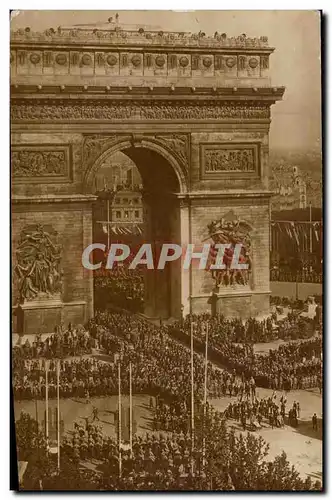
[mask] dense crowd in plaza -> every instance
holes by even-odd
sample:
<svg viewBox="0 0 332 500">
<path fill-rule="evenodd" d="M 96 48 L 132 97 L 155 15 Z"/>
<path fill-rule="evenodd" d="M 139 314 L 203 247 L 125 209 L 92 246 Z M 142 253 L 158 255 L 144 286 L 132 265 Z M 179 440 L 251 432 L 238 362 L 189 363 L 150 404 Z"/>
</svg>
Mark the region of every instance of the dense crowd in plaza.
<svg viewBox="0 0 332 500">
<path fill-rule="evenodd" d="M 15 399 L 43 398 L 45 394 L 45 358 L 77 356 L 73 359 L 61 359 L 60 397 L 106 396 L 117 393 L 117 369 L 115 364 L 94 359 L 90 357 L 81 359 L 82 354 L 91 353 L 92 346 L 98 346 L 111 355 L 117 353 L 121 360 L 123 390 L 128 391 L 129 383 L 129 364 L 132 363 L 132 383 L 134 392 L 169 396 L 186 399 L 190 394 L 190 354 L 188 348 L 173 340 L 168 334 L 171 330 L 166 327 L 154 326 L 132 315 L 101 311 L 88 323 L 86 332 L 83 328 L 77 330 L 72 328 L 49 337 L 43 342 L 39 337 L 31 346 L 29 342 L 13 348 L 13 384 Z M 208 396 L 215 397 L 238 394 L 245 390 L 251 379 L 259 386 L 286 390 L 322 387 L 322 336 L 317 336 L 305 341 L 284 344 L 266 354 L 255 354 L 251 343 L 237 344 L 228 340 L 226 334 L 219 337 L 216 333 L 225 327 L 226 332 L 233 332 L 241 325 L 236 321 L 227 321 L 222 318 L 208 318 L 204 315 L 194 318 L 194 336 L 203 341 L 206 323 L 209 322 L 209 345 L 217 352 L 219 361 L 228 371 L 216 368 L 212 363 L 208 362 Z M 198 397 L 202 397 L 204 382 L 204 358 L 195 352 L 194 357 L 194 390 Z M 49 397 L 54 397 L 56 393 L 56 363 L 50 360 L 48 367 Z M 190 322 L 187 318 L 181 328 L 189 337 Z M 249 320 L 244 327 L 248 331 L 256 326 L 255 320 Z"/>
<path fill-rule="evenodd" d="M 140 268 L 132 269 L 128 269 L 128 266 L 121 266 L 117 265 L 110 271 L 103 267 L 99 270 L 95 271 L 94 275 L 95 297 L 96 302 L 100 308 L 107 307 L 110 303 L 120 307 L 124 307 L 135 312 L 141 310 L 144 302 L 144 276 Z"/>
<path fill-rule="evenodd" d="M 149 324 L 145 321 L 134 316 L 130 315 L 100 311 L 89 324 L 89 329 L 92 335 L 107 341 L 107 336 L 110 334 L 121 338 L 128 343 L 127 348 L 131 348 L 130 358 L 133 366 L 133 376 L 138 377 L 146 387 L 156 388 L 160 393 L 164 392 L 170 395 L 184 397 L 190 393 L 190 371 L 188 367 L 190 363 L 190 354 L 187 348 L 176 342 L 169 336 L 167 328 Z M 220 395 L 223 378 L 223 372 L 209 363 L 208 368 L 208 384 L 211 394 Z M 195 393 L 202 394 L 204 378 L 204 361 L 199 354 L 194 353 L 194 369 Z M 107 333 L 105 338 L 105 329 Z"/>
<path fill-rule="evenodd" d="M 311 339 L 295 343 L 290 343 L 282 344 L 275 350 L 270 349 L 269 354 L 253 354 L 252 347 L 247 348 L 251 349 L 252 363 L 249 367 L 248 362 L 247 355 L 244 354 L 235 361 L 237 365 L 236 369 L 245 372 L 250 371 L 254 377 L 258 386 L 289 391 L 289 390 L 304 389 L 315 387 L 321 388 L 322 382 L 322 337 L 318 336 Z"/>
<path fill-rule="evenodd" d="M 194 315 L 188 315 L 184 321 L 179 321 L 174 324 L 172 328 L 177 328 L 187 332 L 190 330 L 192 321 L 195 334 L 197 338 L 205 339 L 207 325 L 209 329 L 209 337 L 214 346 L 217 348 L 226 342 L 237 343 L 266 343 L 277 339 L 284 340 L 294 340 L 311 337 L 315 334 L 315 330 L 317 326 L 314 320 L 309 318 L 300 316 L 293 312 L 289 312 L 284 318 L 277 320 L 277 315 L 274 311 L 269 318 L 258 320 L 252 317 L 243 322 L 240 318 L 228 319 L 221 315 L 212 316 L 208 314 Z"/>
<path fill-rule="evenodd" d="M 180 327 L 184 340 L 189 346 L 191 323 L 194 323 L 193 330 L 194 336 L 202 345 L 205 341 L 207 324 L 209 335 L 209 345 L 213 352 L 214 359 L 230 370 L 234 370 L 241 377 L 247 379 L 254 376 L 257 386 L 275 389 L 289 390 L 294 389 L 304 389 L 312 387 L 321 387 L 322 381 L 322 336 L 320 335 L 298 342 L 281 344 L 277 350 L 270 350 L 268 354 L 256 354 L 252 342 L 239 344 L 230 341 L 225 331 L 229 331 L 232 338 L 232 332 L 238 329 L 247 328 L 237 320 L 225 320 L 222 316 L 213 318 L 203 314 L 187 317 Z M 254 320 L 248 320 L 246 325 L 255 326 L 258 322 Z M 177 326 L 169 328 L 170 334 L 174 334 Z"/>
<path fill-rule="evenodd" d="M 169 338 L 162 328 L 152 326 L 130 315 L 101 312 L 88 325 L 93 340 L 109 353 L 116 347 L 121 359 L 121 374 L 123 391 L 129 392 L 129 364 L 132 363 L 132 376 L 133 392 L 140 393 L 165 394 L 176 397 L 186 397 L 190 390 L 190 372 L 188 368 L 190 361 L 190 355 L 187 349 Z M 115 364 L 90 358 L 80 359 L 61 360 L 60 397 L 70 397 L 103 396 L 117 394 L 118 372 Z M 41 359 L 31 360 L 15 355 L 13 359 L 13 385 L 15 398 L 22 399 L 41 398 L 45 396 L 45 361 Z M 208 370 L 209 395 L 216 397 L 222 395 L 223 372 L 209 363 Z M 204 362 L 196 352 L 194 357 L 195 377 L 195 393 L 202 394 L 204 378 Z M 50 361 L 48 371 L 49 397 L 56 396 L 56 362 Z"/>
<path fill-rule="evenodd" d="M 57 357 L 60 358 L 75 356 L 79 356 L 91 353 L 94 341 L 88 333 L 83 327 L 77 328 L 72 328 L 70 324 L 67 330 L 65 330 L 60 327 L 58 332 L 49 336 L 43 341 L 41 335 L 36 336 L 33 342 L 30 342 L 28 338 L 23 344 L 15 345 L 13 349 L 13 359 L 22 358 L 30 359 L 42 357 L 52 359 Z"/>
<path fill-rule="evenodd" d="M 286 343 L 264 355 L 254 353 L 252 342 L 237 343 L 229 340 L 239 326 L 240 322 L 202 316 L 186 319 L 180 327 L 189 339 L 191 319 L 195 322 L 194 336 L 204 344 L 206 322 L 209 321 L 209 343 L 219 354 L 225 369 L 218 368 L 209 361 L 207 375 L 208 398 L 236 397 L 223 412 L 216 411 L 209 403 L 203 406 L 204 376 L 204 356 L 194 352 L 195 436 L 194 447 L 191 441 L 191 381 L 189 348 L 172 338 L 170 327 L 153 325 L 133 315 L 100 310 L 84 328 L 60 328 L 58 332 L 44 341 L 39 337 L 31 344 L 27 343 L 13 347 L 13 387 L 15 400 L 44 398 L 47 366 L 49 399 L 57 396 L 57 362 L 54 357 L 60 358 L 60 398 L 77 398 L 90 403 L 90 398 L 118 394 L 118 359 L 121 364 L 121 389 L 123 394 L 129 394 L 129 367 L 132 367 L 132 390 L 134 394 L 142 393 L 154 395 L 153 434 L 142 437 L 134 435 L 132 453 L 127 449 L 121 452 L 121 478 L 119 474 L 119 455 L 117 442 L 103 434 L 88 417 L 85 428 L 76 423 L 74 431 L 62 440 L 62 459 L 74 464 L 93 459 L 100 461 L 102 472 L 89 479 L 93 489 L 138 490 L 188 490 L 192 489 L 251 490 L 278 488 L 304 489 L 321 488 L 317 485 L 306 483 L 292 473 L 290 467 L 281 475 L 277 471 L 279 462 L 264 462 L 263 450 L 259 468 L 260 478 L 253 482 L 256 472 L 248 470 L 248 465 L 244 466 L 240 475 L 241 460 L 251 460 L 254 446 L 264 448 L 260 437 L 236 435 L 226 427 L 226 421 L 238 421 L 243 430 L 254 430 L 267 423 L 272 427 L 282 427 L 286 420 L 291 425 L 297 426 L 300 409 L 295 402 L 288 407 L 285 396 L 278 402 L 275 395 L 260 400 L 257 395 L 256 386 L 287 390 L 300 388 L 321 386 L 322 353 L 322 339 L 320 335 L 301 342 Z M 93 346 L 100 349 L 110 357 L 102 361 L 90 355 Z M 226 333 L 215 347 L 213 331 L 225 326 Z M 254 332 L 258 322 L 249 319 L 240 332 Z M 87 476 L 77 469 L 77 481 L 86 481 Z M 265 321 L 265 328 L 270 328 L 270 321 Z M 167 432 L 165 436 L 154 433 Z M 195 475 L 190 474 L 193 466 Z"/>
<path fill-rule="evenodd" d="M 296 270 L 282 269 L 279 268 L 270 270 L 270 280 L 273 281 L 289 282 L 308 283 L 314 283 L 319 284 L 323 283 L 323 279 L 322 266 L 319 266 L 319 268 L 310 270 L 308 269 L 303 269 L 299 271 Z"/>
</svg>

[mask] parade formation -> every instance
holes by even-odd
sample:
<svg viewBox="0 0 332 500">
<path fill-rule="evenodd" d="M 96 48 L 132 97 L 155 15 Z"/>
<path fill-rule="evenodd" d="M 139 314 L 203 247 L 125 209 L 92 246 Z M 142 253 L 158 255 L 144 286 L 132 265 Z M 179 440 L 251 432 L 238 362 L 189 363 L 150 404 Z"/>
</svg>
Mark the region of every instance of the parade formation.
<svg viewBox="0 0 332 500">
<path fill-rule="evenodd" d="M 266 472 L 277 465 L 263 460 L 265 443 L 256 434 L 265 428 L 282 429 L 286 426 L 296 429 L 299 425 L 301 414 L 300 403 L 292 399 L 292 391 L 311 387 L 321 390 L 322 376 L 322 337 L 318 328 L 310 339 L 282 343 L 278 349 L 270 350 L 265 354 L 256 354 L 251 343 L 229 340 L 238 328 L 244 332 L 261 332 L 270 322 L 278 328 L 278 320 L 261 321 L 251 319 L 243 324 L 238 321 L 228 321 L 221 317 L 210 318 L 205 315 L 186 317 L 180 326 L 183 334 L 203 342 L 203 337 L 221 358 L 213 363 L 195 347 L 195 352 L 173 336 L 178 324 L 156 326 L 133 314 L 105 311 L 97 312 L 85 327 L 69 325 L 67 329 L 60 325 L 57 333 L 43 340 L 39 336 L 31 345 L 28 339 L 22 344 L 13 347 L 13 385 L 15 401 L 48 400 L 57 399 L 61 411 L 61 401 L 74 399 L 88 404 L 99 398 L 118 397 L 117 415 L 124 410 L 120 402 L 125 395 L 150 395 L 149 409 L 152 418 L 150 432 L 145 435 L 134 432 L 132 415 L 127 436 L 124 423 L 117 418 L 116 438 L 104 434 L 99 410 L 94 406 L 90 416 L 72 422 L 58 444 L 60 460 L 69 460 L 76 468 L 91 460 L 97 468 L 89 479 L 92 489 L 106 484 L 115 489 L 255 489 L 258 485 L 241 482 L 236 470 L 240 465 L 235 456 L 236 442 L 248 447 L 250 439 L 256 440 L 262 455 L 262 488 L 275 480 Z M 297 475 L 292 484 L 293 489 L 319 488 L 319 483 L 305 481 Z M 42 451 L 49 456 L 49 438 L 44 426 Z M 210 402 L 215 399 L 226 400 L 225 410 L 220 411 Z M 262 397 L 258 395 L 263 386 L 271 389 L 269 396 Z M 105 353 L 106 359 L 100 360 L 93 356 L 97 352 Z M 227 461 L 223 460 L 226 444 L 230 449 Z M 317 414 L 313 418 L 313 428 L 317 433 Z M 216 468 L 214 462 L 222 459 L 222 468 Z M 131 415 L 135 414 L 131 396 Z M 80 473 L 80 481 L 86 480 L 85 475 Z M 46 485 L 48 480 L 45 473 L 43 480 Z M 218 344 L 214 339 L 219 331 Z"/>
</svg>

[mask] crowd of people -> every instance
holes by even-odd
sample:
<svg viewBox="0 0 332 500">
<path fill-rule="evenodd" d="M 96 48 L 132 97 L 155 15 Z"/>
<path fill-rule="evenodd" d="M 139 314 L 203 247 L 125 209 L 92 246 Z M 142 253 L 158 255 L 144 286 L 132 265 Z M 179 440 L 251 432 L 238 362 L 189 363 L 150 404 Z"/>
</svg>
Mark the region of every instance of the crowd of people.
<svg viewBox="0 0 332 500">
<path fill-rule="evenodd" d="M 263 398 L 259 398 L 256 394 L 255 382 L 252 378 L 249 382 L 238 384 L 239 390 L 234 393 L 230 392 L 230 396 L 234 396 L 237 398 L 230 402 L 222 414 L 225 419 L 233 419 L 241 423 L 243 430 L 249 430 L 253 431 L 261 428 L 265 422 L 273 428 L 283 427 L 287 416 L 287 424 L 297 427 L 300 416 L 300 406 L 299 402 L 294 401 L 292 406 L 287 409 L 287 398 L 284 393 L 278 402 L 275 390 L 271 396 Z M 189 435 L 191 427 L 190 414 L 190 401 L 184 401 L 174 400 L 166 402 L 158 398 L 154 411 L 153 428 L 156 431 L 162 431 L 180 433 L 185 435 Z M 206 416 L 203 415 L 203 406 L 198 399 L 195 403 L 195 428 L 204 424 Z M 206 407 L 207 416 L 213 411 L 212 407 L 207 402 Z"/>
<path fill-rule="evenodd" d="M 158 491 L 181 490 L 222 490 L 226 491 L 243 490 L 305 490 L 320 489 L 322 484 L 309 480 L 302 480 L 299 475 L 289 464 L 284 453 L 272 461 L 267 460 L 267 446 L 262 438 L 251 435 L 236 434 L 233 429 L 227 429 L 225 416 L 207 404 L 204 415 L 204 426 L 199 426 L 196 419 L 195 435 L 180 432 L 139 435 L 133 435 L 132 446 L 124 443 L 119 444 L 117 440 L 103 434 L 102 429 L 87 417 L 85 426 L 75 422 L 73 430 L 67 433 L 61 444 L 60 473 L 51 473 L 47 458 L 45 446 L 41 448 L 40 441 L 37 445 L 40 467 L 38 482 L 40 489 L 54 489 L 54 484 L 80 489 L 82 484 L 89 485 L 87 489 L 121 491 L 119 490 Z M 86 469 L 81 465 L 89 461 L 99 465 L 87 482 Z M 26 434 L 23 427 L 19 437 L 18 450 L 24 453 Z M 32 436 L 29 443 L 30 448 L 35 441 Z M 44 461 L 40 461 L 40 457 L 44 452 Z M 27 485 L 30 478 L 26 477 Z"/>
<path fill-rule="evenodd" d="M 121 386 L 123 394 L 129 394 L 129 371 L 131 366 L 133 394 L 143 393 L 155 396 L 153 434 L 142 437 L 134 434 L 132 451 L 125 445 L 121 452 L 121 473 L 119 473 L 119 449 L 117 441 L 104 435 L 95 423 L 98 418 L 86 419 L 86 426 L 76 423 L 73 432 L 62 440 L 62 455 L 75 463 L 92 459 L 99 460 L 102 468 L 95 485 L 96 489 L 134 490 L 215 489 L 228 490 L 268 488 L 272 469 L 278 465 L 265 464 L 258 475 L 253 472 L 252 477 L 261 475 L 261 483 L 253 485 L 251 477 L 238 473 L 241 455 L 246 456 L 247 438 L 237 436 L 225 426 L 227 420 L 236 419 L 244 430 L 257 428 L 267 421 L 272 427 L 283 426 L 286 417 L 291 425 L 297 426 L 300 410 L 296 403 L 287 409 L 285 396 L 278 402 L 275 395 L 259 400 L 256 385 L 286 390 L 321 385 L 321 367 L 322 337 L 317 336 L 305 341 L 285 344 L 265 355 L 255 354 L 252 342 L 238 343 L 229 341 L 226 337 L 219 345 L 222 362 L 227 369 L 222 369 L 208 361 L 207 372 L 207 394 L 208 398 L 237 397 L 222 413 L 209 404 L 203 405 L 205 368 L 203 355 L 194 352 L 195 442 L 191 442 L 191 389 L 190 352 L 187 346 L 173 340 L 168 326 L 155 326 L 133 315 L 100 310 L 84 328 L 61 330 L 46 342 L 39 339 L 31 346 L 26 344 L 14 348 L 13 363 L 13 387 L 15 400 L 45 398 L 47 368 L 49 399 L 56 397 L 57 385 L 57 361 L 51 357 L 60 357 L 60 398 L 77 398 L 90 402 L 90 398 L 118 394 L 118 365 L 114 361 L 119 360 L 121 368 Z M 211 332 L 214 320 L 218 326 L 219 319 L 203 317 L 195 317 L 195 337 L 202 340 L 205 322 L 209 319 Z M 94 347 L 98 348 L 110 357 L 101 359 L 83 355 Z M 248 321 L 244 327 L 246 332 L 254 330 L 256 322 Z M 230 332 L 239 323 L 225 321 Z M 294 489 L 304 489 L 304 485 L 299 478 Z M 188 318 L 182 326 L 184 332 L 191 325 Z M 155 435 L 165 431 L 167 435 Z"/>
<path fill-rule="evenodd" d="M 107 342 L 107 338 L 110 334 L 122 339 L 127 345 L 126 349 L 131 349 L 131 359 L 133 366 L 133 375 L 142 380 L 146 388 L 149 384 L 160 392 L 164 392 L 168 395 L 186 397 L 190 391 L 190 371 L 188 367 L 190 363 L 190 353 L 186 347 L 176 342 L 169 336 L 167 327 L 148 324 L 144 320 L 132 315 L 112 313 L 107 311 L 99 311 L 89 324 L 90 334 L 99 338 L 102 346 Z M 209 362 L 207 374 L 209 394 L 217 396 L 222 392 L 223 371 L 217 368 Z M 195 393 L 202 395 L 204 382 L 204 361 L 199 354 L 194 353 L 194 371 Z M 163 391 L 158 390 L 163 387 Z"/>
<path fill-rule="evenodd" d="M 122 390 L 129 393 L 129 368 L 130 362 L 132 367 L 132 390 L 136 393 L 164 394 L 174 397 L 184 397 L 190 393 L 190 372 L 188 368 L 190 361 L 190 354 L 185 347 L 175 342 L 169 337 L 164 329 L 150 325 L 134 316 L 100 311 L 89 324 L 91 340 L 108 353 L 116 353 L 121 361 Z M 60 367 L 60 396 L 81 398 L 117 394 L 118 375 L 117 366 L 107 361 L 102 361 L 89 357 L 90 358 L 61 360 Z M 44 359 L 27 359 L 23 357 L 13 356 L 13 387 L 15 399 L 43 398 L 45 394 L 46 372 Z M 216 397 L 222 395 L 223 372 L 209 363 L 208 368 L 208 379 L 209 395 Z M 196 352 L 194 358 L 195 378 L 195 392 L 201 396 L 204 383 L 204 362 Z M 48 364 L 48 376 L 49 398 L 56 397 L 57 372 L 56 362 L 51 360 Z"/>
<path fill-rule="evenodd" d="M 273 281 L 289 282 L 308 283 L 315 283 L 319 284 L 323 283 L 323 274 L 321 270 L 322 266 L 321 265 L 319 270 L 311 269 L 313 270 L 304 269 L 300 271 L 283 269 L 278 268 L 274 268 L 270 270 L 270 280 Z"/>
<path fill-rule="evenodd" d="M 308 297 L 306 300 L 298 299 L 290 297 L 282 296 L 274 296 L 270 295 L 270 306 L 278 306 L 287 307 L 294 310 L 304 311 L 308 302 Z M 322 305 L 323 301 L 322 295 L 313 294 L 312 297 L 317 305 Z"/>
<path fill-rule="evenodd" d="M 203 314 L 188 317 L 181 325 L 182 338 L 189 346 L 191 325 L 193 321 L 193 335 L 202 346 L 205 341 L 207 324 L 208 325 L 209 345 L 214 359 L 229 370 L 234 370 L 238 375 L 247 379 L 254 377 L 257 385 L 261 387 L 286 390 L 316 387 L 322 388 L 322 335 L 318 335 L 303 341 L 281 344 L 278 349 L 271 350 L 266 354 L 255 353 L 253 342 L 237 343 L 230 341 L 225 331 L 230 333 L 230 338 L 233 332 L 246 327 L 237 320 L 226 321 L 222 316 L 214 318 Z M 177 326 L 168 328 L 171 335 L 177 331 Z M 256 321 L 248 320 L 247 325 L 256 325 Z"/>
<path fill-rule="evenodd" d="M 62 327 L 57 328 L 57 333 L 50 335 L 43 341 L 41 335 L 37 335 L 32 343 L 29 341 L 28 337 L 23 344 L 21 342 L 13 347 L 13 358 L 16 359 L 21 358 L 30 359 L 42 357 L 51 359 L 56 358 L 63 358 L 73 356 L 79 356 L 91 353 L 94 343 L 93 339 L 83 327 L 72 328 L 70 323 L 67 330 Z"/>
<path fill-rule="evenodd" d="M 141 312 L 144 305 L 144 275 L 139 267 L 135 269 L 128 269 L 127 265 L 121 266 L 117 265 L 112 270 L 108 270 L 103 267 L 99 270 L 95 271 L 94 277 L 95 299 L 96 303 L 99 308 L 107 308 L 110 304 L 136 312 Z"/>
<path fill-rule="evenodd" d="M 39 337 L 31 346 L 27 343 L 13 348 L 13 382 L 14 394 L 17 399 L 43 398 L 45 394 L 45 358 L 72 356 L 80 356 L 73 359 L 61 359 L 61 371 L 60 393 L 62 397 L 106 396 L 117 393 L 117 369 L 112 362 L 100 361 L 90 357 L 85 359 L 80 357 L 85 353 L 90 353 L 93 346 L 101 347 L 107 354 L 117 355 L 121 361 L 123 391 L 129 391 L 129 365 L 132 365 L 132 388 L 137 393 L 148 393 L 162 396 L 166 395 L 185 399 L 189 396 L 191 390 L 190 353 L 187 347 L 173 340 L 168 327 L 152 325 L 133 315 L 101 311 L 87 324 L 87 330 L 70 328 L 62 333 L 55 334 L 42 341 Z M 216 341 L 212 331 L 220 329 L 220 318 L 209 320 L 209 344 L 218 354 L 218 360 L 227 370 L 218 368 L 208 361 L 207 376 L 208 395 L 213 398 L 246 392 L 252 379 L 257 386 L 283 390 L 300 389 L 322 386 L 322 336 L 317 336 L 305 341 L 284 344 L 266 354 L 255 354 L 252 343 L 237 344 L 228 340 L 226 336 Z M 202 397 L 204 388 L 204 357 L 194 352 L 194 390 L 198 397 Z M 56 386 L 56 363 L 51 359 L 48 364 L 49 397 L 55 396 Z M 200 323 L 194 318 L 195 327 L 194 334 L 201 341 L 207 319 L 203 316 Z M 238 326 L 236 322 L 227 322 L 223 320 L 228 329 L 233 329 Z M 246 324 L 248 332 L 255 323 L 249 320 Z M 183 330 L 191 327 L 187 319 L 182 326 Z M 187 341 L 190 334 L 187 330 Z M 109 361 L 115 361 L 113 356 Z"/>
<path fill-rule="evenodd" d="M 287 397 L 283 394 L 278 403 L 276 394 L 275 392 L 270 396 L 261 399 L 257 397 L 250 399 L 238 400 L 229 403 L 224 413 L 226 418 L 236 420 L 241 423 L 244 430 L 248 429 L 255 430 L 262 427 L 263 423 L 267 423 L 273 428 L 284 427 L 286 415 L 288 416 L 288 424 L 297 427 L 300 416 L 300 406 L 299 402 L 294 401 L 288 412 L 286 411 Z"/>
<path fill-rule="evenodd" d="M 268 355 L 258 354 L 255 355 L 255 376 L 258 385 L 268 384 L 267 386 L 273 389 L 282 389 L 287 390 L 306 389 L 314 387 L 322 388 L 322 361 L 323 343 L 322 336 L 320 335 L 304 341 L 291 343 L 281 344 L 278 349 L 270 350 Z"/>
<path fill-rule="evenodd" d="M 288 312 L 287 316 L 281 319 L 277 320 L 277 312 L 272 312 L 271 317 L 261 320 L 253 318 L 243 321 L 239 318 L 227 319 L 222 315 L 217 315 L 212 318 L 210 314 L 192 315 L 188 315 L 185 320 L 176 322 L 172 327 L 188 332 L 193 321 L 194 332 L 196 337 L 204 341 L 206 334 L 206 326 L 208 326 L 209 332 L 209 341 L 217 348 L 226 342 L 237 343 L 265 343 L 273 341 L 277 339 L 284 340 L 293 340 L 312 337 L 315 333 L 317 326 L 313 319 L 300 316 L 293 312 Z"/>
</svg>

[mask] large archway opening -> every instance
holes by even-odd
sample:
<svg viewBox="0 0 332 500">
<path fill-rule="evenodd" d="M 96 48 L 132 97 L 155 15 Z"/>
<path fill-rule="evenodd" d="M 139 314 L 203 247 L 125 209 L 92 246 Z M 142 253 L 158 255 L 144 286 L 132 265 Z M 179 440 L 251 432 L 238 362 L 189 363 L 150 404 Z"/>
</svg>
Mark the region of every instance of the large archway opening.
<svg viewBox="0 0 332 500">
<path fill-rule="evenodd" d="M 99 159 L 98 168 L 93 169 L 92 190 L 98 197 L 93 210 L 93 242 L 104 243 L 107 247 L 102 268 L 94 277 L 94 296 L 95 308 L 109 307 L 113 305 L 136 312 L 140 312 L 151 318 L 178 318 L 181 314 L 181 261 L 168 262 L 162 270 L 157 269 L 161 248 L 164 243 L 174 243 L 181 244 L 181 231 L 179 201 L 178 196 L 182 189 L 180 180 L 174 168 L 167 159 L 157 152 L 144 147 L 136 147 L 130 146 L 117 151 L 110 150 Z M 117 265 L 111 270 L 105 270 L 105 264 L 108 250 L 113 243 L 126 243 L 131 249 L 131 253 L 124 263 Z M 129 264 L 143 243 L 151 244 L 154 263 L 154 269 L 149 269 L 144 264 L 133 269 L 129 269 Z M 95 253 L 96 258 L 100 260 L 100 254 Z"/>
</svg>

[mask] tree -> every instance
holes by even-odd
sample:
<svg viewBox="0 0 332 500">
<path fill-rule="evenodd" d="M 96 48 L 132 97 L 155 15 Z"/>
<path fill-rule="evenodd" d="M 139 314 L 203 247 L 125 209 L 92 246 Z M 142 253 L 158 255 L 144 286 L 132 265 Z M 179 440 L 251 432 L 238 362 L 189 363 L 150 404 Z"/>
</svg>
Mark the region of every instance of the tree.
<svg viewBox="0 0 332 500">
<path fill-rule="evenodd" d="M 18 459 L 20 461 L 29 461 L 33 455 L 39 454 L 39 456 L 46 456 L 46 442 L 43 433 L 39 431 L 38 422 L 27 413 L 21 411 L 20 418 L 16 422 L 15 426 L 16 438 L 16 443 Z"/>
</svg>

